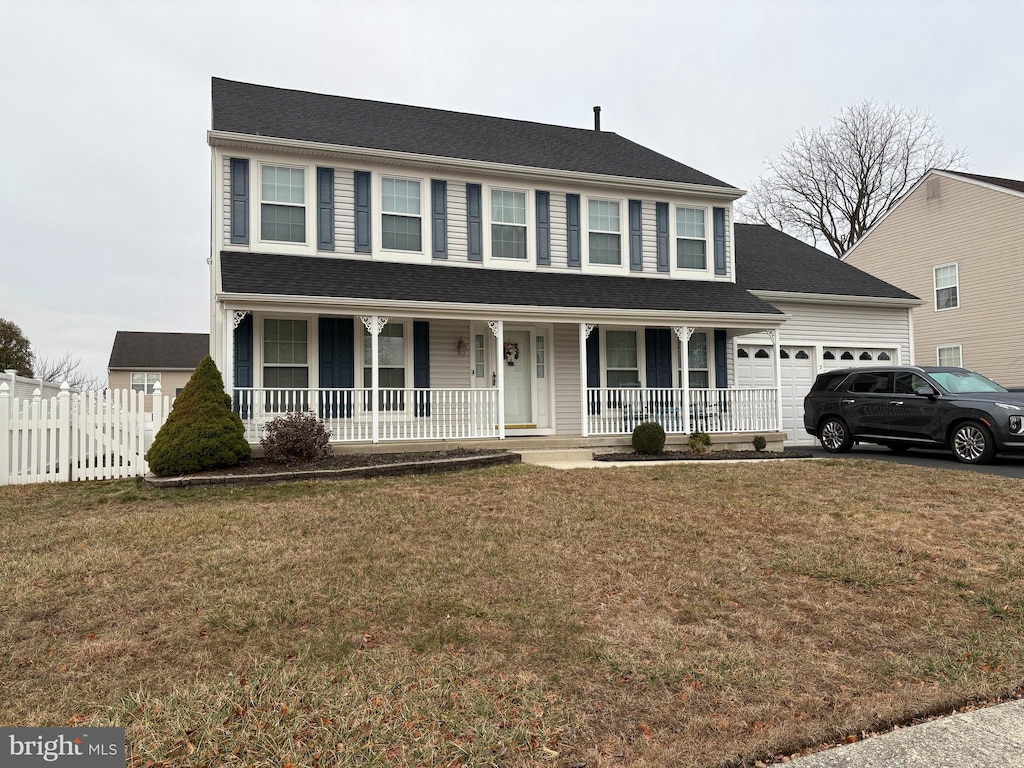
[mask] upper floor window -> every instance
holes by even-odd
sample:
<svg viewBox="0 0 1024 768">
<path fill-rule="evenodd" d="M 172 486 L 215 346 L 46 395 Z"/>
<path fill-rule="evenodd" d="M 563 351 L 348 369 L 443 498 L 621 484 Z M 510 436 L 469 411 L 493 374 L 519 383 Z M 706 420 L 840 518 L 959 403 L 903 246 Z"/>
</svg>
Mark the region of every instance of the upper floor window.
<svg viewBox="0 0 1024 768">
<path fill-rule="evenodd" d="M 958 264 L 955 263 L 934 268 L 935 306 L 936 310 L 940 310 L 958 308 L 959 304 L 958 287 Z"/>
<path fill-rule="evenodd" d="M 523 260 L 527 260 L 527 229 L 526 196 L 525 192 L 495 189 L 491 191 L 491 245 L 493 257 Z"/>
<path fill-rule="evenodd" d="M 593 200 L 588 200 L 589 260 L 591 264 L 612 265 L 621 265 L 621 231 L 619 201 Z"/>
<path fill-rule="evenodd" d="M 133 372 L 130 376 L 130 382 L 131 390 L 137 392 L 142 392 L 147 395 L 153 394 L 155 385 L 161 382 L 161 372 Z"/>
<path fill-rule="evenodd" d="M 962 367 L 962 347 L 958 345 L 942 347 L 937 348 L 937 363 L 939 366 Z"/>
<path fill-rule="evenodd" d="M 706 239 L 705 210 L 700 208 L 693 208 L 677 207 L 677 267 L 681 269 L 688 269 L 705 270 L 707 265 L 706 256 Z"/>
<path fill-rule="evenodd" d="M 261 169 L 261 225 L 260 236 L 262 240 L 296 243 L 304 243 L 306 239 L 305 176 L 305 169 L 281 166 L 263 165 Z"/>
<path fill-rule="evenodd" d="M 381 182 L 382 196 L 382 249 L 422 252 L 422 242 L 421 185 L 419 181 L 384 177 Z"/>
</svg>

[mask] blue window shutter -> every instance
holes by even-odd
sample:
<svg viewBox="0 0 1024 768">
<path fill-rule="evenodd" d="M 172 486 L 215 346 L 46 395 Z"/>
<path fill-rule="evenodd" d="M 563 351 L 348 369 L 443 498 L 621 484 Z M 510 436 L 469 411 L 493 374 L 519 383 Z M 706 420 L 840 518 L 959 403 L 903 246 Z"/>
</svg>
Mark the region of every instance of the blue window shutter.
<svg viewBox="0 0 1024 768">
<path fill-rule="evenodd" d="M 642 239 L 642 226 L 641 222 L 642 212 L 642 204 L 640 200 L 629 200 L 629 235 L 630 267 L 631 271 L 643 271 Z"/>
<path fill-rule="evenodd" d="M 466 183 L 467 210 L 468 246 L 468 260 L 473 261 L 482 261 L 482 190 L 480 184 Z"/>
<path fill-rule="evenodd" d="M 725 330 L 717 329 L 714 332 L 715 375 L 717 388 L 725 388 L 728 386 L 727 375 L 727 357 L 726 334 Z"/>
<path fill-rule="evenodd" d="M 317 167 L 317 246 L 319 250 L 334 250 L 335 246 L 334 239 L 334 170 L 330 168 Z"/>
<path fill-rule="evenodd" d="M 600 329 L 595 326 L 591 333 L 586 340 L 586 379 L 588 388 L 595 388 L 600 387 L 600 354 L 599 335 Z M 600 412 L 600 397 L 592 400 L 588 397 L 588 404 L 589 412 Z"/>
<path fill-rule="evenodd" d="M 248 313 L 234 330 L 234 388 L 248 388 L 253 386 L 253 315 Z M 233 408 L 243 418 L 249 418 L 250 414 L 239 409 L 242 405 L 232 392 Z M 251 399 L 247 401 L 250 408 L 253 403 Z"/>
<path fill-rule="evenodd" d="M 355 199 L 355 252 L 362 252 L 367 253 L 371 252 L 371 192 L 370 173 L 363 171 L 354 171 Z"/>
<path fill-rule="evenodd" d="M 430 385 L 429 323 L 425 321 L 413 321 L 413 384 L 415 389 L 429 389 Z M 414 393 L 416 400 L 415 415 L 420 416 L 430 416 L 430 393 Z"/>
<path fill-rule="evenodd" d="M 669 272 L 669 208 L 668 203 L 660 202 L 656 204 L 656 238 L 657 272 Z"/>
<path fill-rule="evenodd" d="M 536 204 L 537 255 L 537 265 L 542 266 L 547 266 L 551 264 L 550 253 L 550 193 L 545 191 L 537 191 L 535 196 Z"/>
<path fill-rule="evenodd" d="M 668 388 L 672 386 L 671 345 L 670 330 L 663 328 L 647 328 L 645 332 L 646 372 L 646 386 L 650 388 Z"/>
<path fill-rule="evenodd" d="M 235 244 L 249 244 L 249 160 L 241 158 L 231 158 L 230 163 L 230 243 Z"/>
<path fill-rule="evenodd" d="M 716 275 L 727 275 L 727 270 L 725 232 L 725 208 L 715 207 L 713 211 L 714 247 L 714 269 Z"/>
<path fill-rule="evenodd" d="M 432 227 L 432 258 L 447 259 L 447 182 L 443 180 L 431 180 Z"/>
<path fill-rule="evenodd" d="M 354 320 L 349 317 L 320 317 L 318 323 L 319 349 L 319 384 L 322 389 L 342 389 L 351 390 L 355 383 L 354 352 Z M 321 417 L 350 417 L 352 413 L 352 392 L 343 393 L 321 393 L 320 412 Z"/>
<path fill-rule="evenodd" d="M 580 208 L 580 194 L 566 194 L 568 263 L 568 267 L 581 267 L 581 231 Z"/>
</svg>

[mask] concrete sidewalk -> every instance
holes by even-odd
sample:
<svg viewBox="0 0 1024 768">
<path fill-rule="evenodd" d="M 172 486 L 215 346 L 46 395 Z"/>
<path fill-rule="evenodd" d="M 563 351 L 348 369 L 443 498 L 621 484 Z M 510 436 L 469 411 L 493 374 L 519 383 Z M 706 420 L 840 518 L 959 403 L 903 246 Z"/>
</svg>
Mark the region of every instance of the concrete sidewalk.
<svg viewBox="0 0 1024 768">
<path fill-rule="evenodd" d="M 792 768 L 1024 768 L 1024 699 L 999 705 L 945 717 L 918 725 L 903 728 L 853 744 L 838 747 L 789 761 L 786 765 Z"/>
</svg>

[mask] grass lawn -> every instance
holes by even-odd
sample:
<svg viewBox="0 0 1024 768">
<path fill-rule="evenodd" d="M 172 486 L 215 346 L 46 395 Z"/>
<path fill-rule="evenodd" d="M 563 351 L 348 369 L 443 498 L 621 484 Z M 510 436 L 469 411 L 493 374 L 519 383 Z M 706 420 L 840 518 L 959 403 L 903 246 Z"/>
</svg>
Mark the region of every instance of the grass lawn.
<svg viewBox="0 0 1024 768">
<path fill-rule="evenodd" d="M 567 472 L 524 466 L 440 476 L 242 488 L 152 490 L 131 481 L 0 488 L 0 725 L 125 725 L 134 765 L 345 766 L 496 765 L 718 765 L 754 760 L 979 699 L 1007 695 L 1024 683 L 1024 485 L 1013 479 L 866 461 L 787 462 L 744 465 L 681 465 Z"/>
</svg>

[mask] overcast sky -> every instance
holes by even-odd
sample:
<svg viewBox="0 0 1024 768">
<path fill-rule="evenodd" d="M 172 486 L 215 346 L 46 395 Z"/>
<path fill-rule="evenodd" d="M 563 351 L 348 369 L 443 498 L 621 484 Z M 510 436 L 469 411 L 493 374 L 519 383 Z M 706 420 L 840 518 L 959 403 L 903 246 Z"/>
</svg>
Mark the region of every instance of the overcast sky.
<svg viewBox="0 0 1024 768">
<path fill-rule="evenodd" d="M 868 98 L 931 111 L 948 143 L 968 149 L 970 171 L 1024 180 L 1024 2 L 1013 0 L 942 2 L 923 0 L 656 2 L 612 0 L 486 2 L 427 1 L 241 2 L 135 2 L 12 0 L 3 7 L 4 41 L 0 49 L 0 145 L 4 157 L 0 197 L 0 316 L 19 324 L 39 354 L 52 357 L 70 351 L 103 378 L 115 330 L 209 331 L 210 157 L 204 134 L 210 125 L 210 77 L 215 76 L 268 85 L 580 127 L 592 127 L 594 105 L 601 105 L 603 127 L 744 189 L 800 127 L 822 125 L 844 107 Z"/>
</svg>

